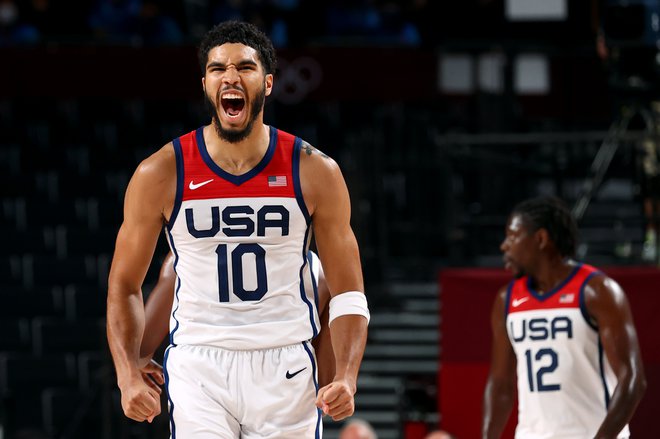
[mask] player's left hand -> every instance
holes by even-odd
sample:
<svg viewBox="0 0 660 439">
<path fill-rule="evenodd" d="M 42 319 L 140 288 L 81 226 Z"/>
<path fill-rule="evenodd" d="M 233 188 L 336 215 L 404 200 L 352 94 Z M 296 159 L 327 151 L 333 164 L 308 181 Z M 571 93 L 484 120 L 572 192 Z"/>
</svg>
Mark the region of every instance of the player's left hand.
<svg viewBox="0 0 660 439">
<path fill-rule="evenodd" d="M 140 371 L 142 374 L 144 381 L 152 388 L 160 394 L 161 392 L 160 386 L 164 385 L 165 381 L 162 367 L 159 363 L 152 359 L 148 363 L 141 367 Z"/>
<path fill-rule="evenodd" d="M 316 406 L 321 409 L 325 415 L 331 416 L 334 421 L 339 421 L 352 415 L 355 409 L 354 398 L 355 390 L 355 386 L 346 380 L 336 380 L 319 390 L 316 401 Z"/>
</svg>

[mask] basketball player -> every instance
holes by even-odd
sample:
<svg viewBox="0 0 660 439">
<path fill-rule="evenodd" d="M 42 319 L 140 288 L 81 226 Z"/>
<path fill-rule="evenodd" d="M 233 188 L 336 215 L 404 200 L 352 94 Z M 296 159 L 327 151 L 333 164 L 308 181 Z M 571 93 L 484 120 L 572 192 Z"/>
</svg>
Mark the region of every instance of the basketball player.
<svg viewBox="0 0 660 439">
<path fill-rule="evenodd" d="M 156 351 L 163 341 L 168 333 L 169 325 L 169 317 L 171 313 L 176 281 L 176 274 L 173 267 L 174 257 L 170 251 L 163 262 L 157 283 L 151 291 L 145 304 L 145 323 L 144 332 L 140 348 L 140 354 L 143 374 L 150 374 L 154 381 L 160 385 L 164 384 L 162 369 L 158 364 L 152 360 Z M 318 361 L 318 383 L 321 388 L 332 382 L 334 375 L 334 354 L 332 350 L 330 334 L 327 327 L 328 317 L 328 304 L 330 297 L 322 267 L 317 255 L 309 250 L 307 258 L 311 268 L 311 275 L 305 278 L 305 290 L 313 293 L 321 323 L 320 333 L 312 342 Z"/>
<path fill-rule="evenodd" d="M 617 283 L 595 268 L 572 260 L 575 251 L 577 227 L 568 209 L 559 199 L 542 197 L 525 201 L 513 208 L 506 227 L 506 236 L 501 245 L 505 264 L 516 278 L 509 285 L 501 289 L 495 299 L 491 319 L 493 340 L 491 369 L 484 395 L 483 438 L 499 438 L 512 408 L 517 374 L 518 416 L 516 438 L 629 438 L 628 424 L 644 392 L 646 385 L 637 337 L 627 298 Z"/>
<path fill-rule="evenodd" d="M 201 84 L 212 112 L 212 123 L 173 140 L 140 164 L 129 184 L 125 197 L 124 220 L 119 231 L 109 279 L 108 304 L 108 339 L 116 369 L 124 414 L 137 421 L 152 420 L 159 412 L 158 396 L 140 371 L 139 351 L 144 325 L 144 311 L 140 289 L 160 232 L 164 227 L 173 255 L 177 281 L 171 320 L 170 344 L 164 358 L 170 413 L 170 429 L 173 438 L 306 438 L 320 437 L 322 412 L 338 421 L 353 414 L 357 376 L 366 341 L 369 313 L 363 286 L 358 247 L 350 225 L 350 202 L 345 182 L 336 163 L 301 139 L 263 123 L 263 103 L 272 90 L 275 59 L 272 43 L 254 25 L 228 21 L 213 28 L 203 39 L 199 52 L 203 75 Z M 319 318 L 303 282 L 310 269 L 306 256 L 311 237 L 312 227 L 330 292 L 329 319 L 336 369 L 332 383 L 318 390 L 316 379 L 316 361 L 309 341 L 318 333 Z"/>
</svg>

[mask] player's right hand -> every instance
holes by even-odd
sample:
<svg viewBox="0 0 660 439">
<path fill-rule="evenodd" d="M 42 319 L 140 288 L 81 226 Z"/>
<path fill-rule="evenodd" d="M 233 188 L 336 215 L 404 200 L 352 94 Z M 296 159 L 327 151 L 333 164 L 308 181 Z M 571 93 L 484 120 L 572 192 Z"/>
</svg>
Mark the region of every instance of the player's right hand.
<svg viewBox="0 0 660 439">
<path fill-rule="evenodd" d="M 121 393 L 121 402 L 124 413 L 127 417 L 136 421 L 141 422 L 146 420 L 151 423 L 156 416 L 161 413 L 160 396 L 160 390 L 156 384 L 143 374 L 129 381 L 124 385 L 120 387 Z"/>
</svg>

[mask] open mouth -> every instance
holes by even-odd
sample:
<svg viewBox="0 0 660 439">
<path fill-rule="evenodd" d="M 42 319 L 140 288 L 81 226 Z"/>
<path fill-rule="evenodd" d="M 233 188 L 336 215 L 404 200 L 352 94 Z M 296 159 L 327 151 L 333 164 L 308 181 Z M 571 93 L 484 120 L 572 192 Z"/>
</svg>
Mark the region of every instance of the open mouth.
<svg viewBox="0 0 660 439">
<path fill-rule="evenodd" d="M 245 100 L 240 94 L 232 93 L 225 93 L 221 98 L 221 105 L 227 116 L 234 118 L 239 116 L 244 108 L 245 104 Z"/>
</svg>

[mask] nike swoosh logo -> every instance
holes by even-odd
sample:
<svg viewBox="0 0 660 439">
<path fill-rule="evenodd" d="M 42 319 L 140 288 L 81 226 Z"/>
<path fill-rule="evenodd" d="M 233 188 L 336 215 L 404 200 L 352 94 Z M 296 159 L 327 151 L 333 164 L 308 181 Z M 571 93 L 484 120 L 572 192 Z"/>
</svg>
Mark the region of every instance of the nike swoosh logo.
<svg viewBox="0 0 660 439">
<path fill-rule="evenodd" d="M 515 307 L 516 307 L 529 300 L 529 297 L 524 297 L 520 299 L 514 299 L 512 302 L 512 306 Z"/>
<path fill-rule="evenodd" d="M 290 379 L 294 377 L 306 369 L 306 367 L 303 368 L 293 373 L 291 373 L 287 370 L 286 374 L 286 378 L 289 379 Z"/>
<path fill-rule="evenodd" d="M 209 179 L 209 180 L 196 184 L 191 180 L 189 185 L 189 189 L 192 190 L 198 189 L 199 188 L 213 181 L 215 179 Z"/>
</svg>

